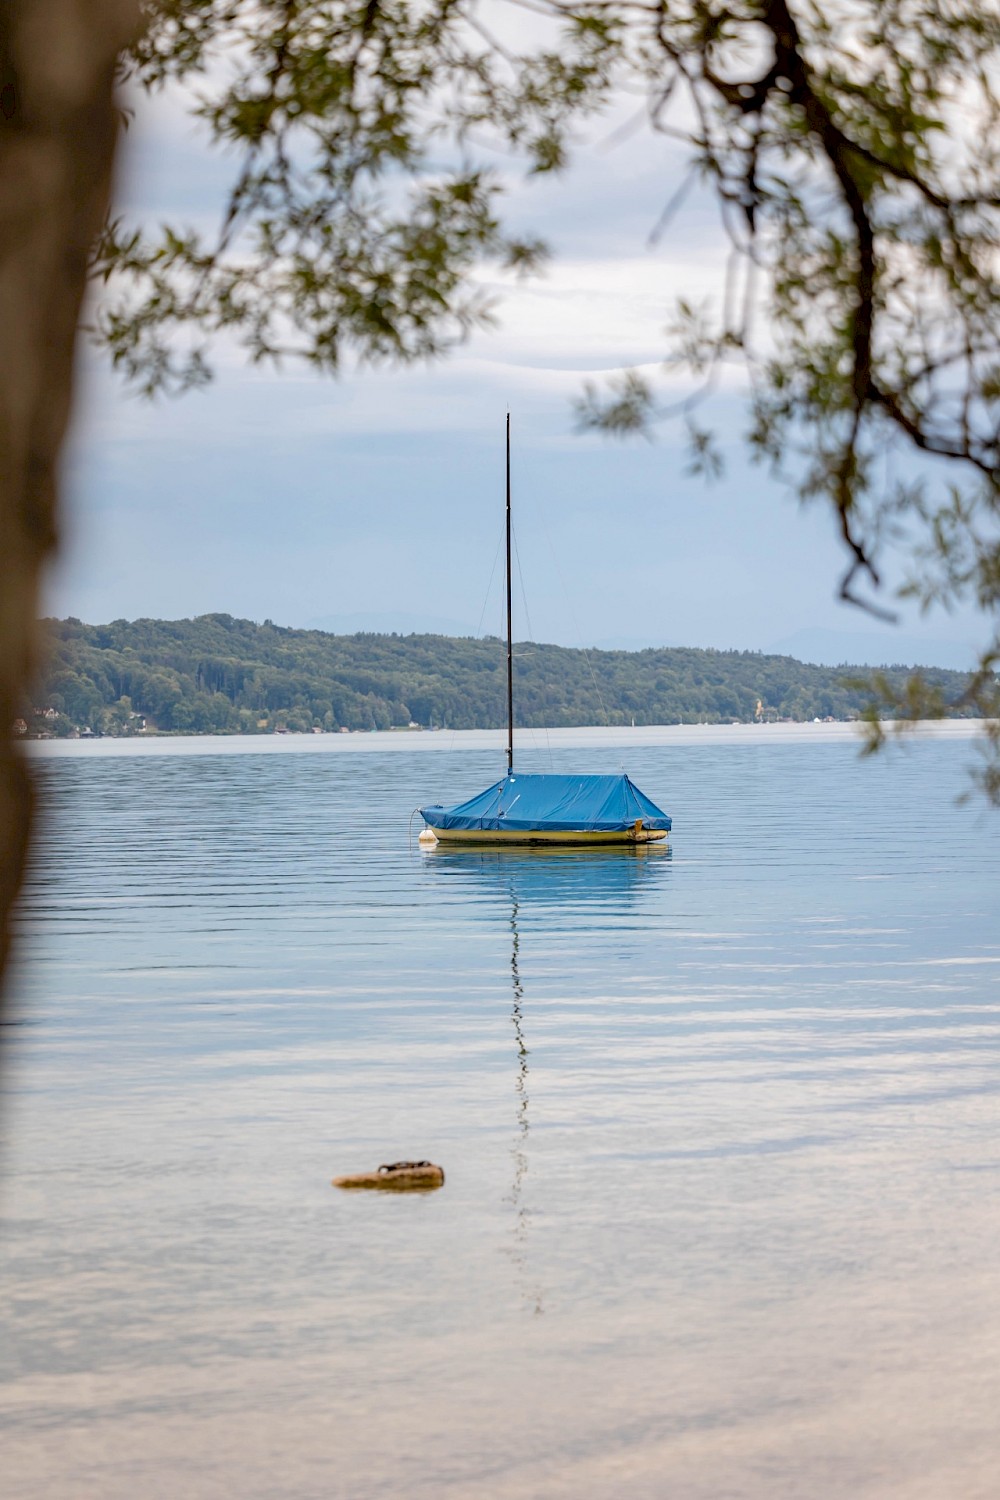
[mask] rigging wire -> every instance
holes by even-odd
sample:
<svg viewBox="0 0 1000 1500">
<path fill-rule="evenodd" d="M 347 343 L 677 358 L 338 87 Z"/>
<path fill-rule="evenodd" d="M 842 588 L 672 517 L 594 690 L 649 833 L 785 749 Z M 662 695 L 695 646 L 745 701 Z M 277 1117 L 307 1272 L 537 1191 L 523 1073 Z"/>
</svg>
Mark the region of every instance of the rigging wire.
<svg viewBox="0 0 1000 1500">
<path fill-rule="evenodd" d="M 517 573 L 528 632 L 529 640 L 534 641 L 534 632 L 531 623 L 517 542 L 516 528 L 512 525 L 512 535 Z M 554 770 L 554 761 L 547 726 L 542 725 L 550 765 L 550 769 Z"/>
<path fill-rule="evenodd" d="M 490 575 L 476 632 L 477 639 L 481 632 L 489 602 L 497 565 L 502 547 L 504 538 L 502 529 L 498 540 Z"/>
<path fill-rule="evenodd" d="M 475 639 L 481 639 L 482 630 L 492 591 L 498 563 L 504 539 L 502 527 L 497 544 L 478 622 L 475 634 Z M 448 743 L 448 751 L 454 750 L 457 727 L 453 724 L 450 729 L 450 737 Z"/>
<path fill-rule="evenodd" d="M 516 529 L 512 524 L 512 535 L 517 573 L 520 586 L 522 602 L 524 608 L 527 627 L 530 641 L 535 639 L 530 617 L 520 560 Z"/>
</svg>

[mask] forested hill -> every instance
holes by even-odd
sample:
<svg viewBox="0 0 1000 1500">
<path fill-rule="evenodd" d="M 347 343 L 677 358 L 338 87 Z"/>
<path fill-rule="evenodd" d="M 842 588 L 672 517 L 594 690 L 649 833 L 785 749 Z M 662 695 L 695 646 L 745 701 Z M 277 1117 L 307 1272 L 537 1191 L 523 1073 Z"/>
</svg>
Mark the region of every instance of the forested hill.
<svg viewBox="0 0 1000 1500">
<path fill-rule="evenodd" d="M 504 649 L 496 639 L 364 634 L 337 636 L 213 614 L 180 621 L 139 620 L 92 627 L 74 619 L 47 621 L 53 649 L 29 722 L 29 731 L 69 734 L 78 729 L 110 734 L 145 731 L 243 733 L 407 727 L 492 728 L 505 723 Z M 659 724 L 779 718 L 854 718 L 863 706 L 864 694 L 846 687 L 844 678 L 865 675 L 862 669 L 808 666 L 788 657 L 682 648 L 589 652 L 539 643 L 515 646 L 516 720 L 522 726 L 572 726 L 608 723 Z M 950 694 L 960 690 L 962 674 L 928 669 L 926 676 Z M 895 668 L 887 675 L 901 681 L 907 669 Z"/>
</svg>

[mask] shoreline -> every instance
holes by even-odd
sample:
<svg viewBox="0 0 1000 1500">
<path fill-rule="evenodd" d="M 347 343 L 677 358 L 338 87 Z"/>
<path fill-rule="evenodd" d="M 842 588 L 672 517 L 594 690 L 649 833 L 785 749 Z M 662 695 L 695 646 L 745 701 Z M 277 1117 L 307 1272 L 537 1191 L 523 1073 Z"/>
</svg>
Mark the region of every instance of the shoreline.
<svg viewBox="0 0 1000 1500">
<path fill-rule="evenodd" d="M 351 734 L 207 735 L 35 740 L 22 741 L 29 756 L 41 759 L 114 756 L 243 754 L 490 751 L 501 755 L 506 741 L 505 729 L 486 730 L 384 731 Z M 791 723 L 586 727 L 517 730 L 515 744 L 522 752 L 527 750 L 723 746 L 842 743 L 859 747 L 863 728 L 855 722 Z M 967 741 L 981 732 L 984 720 L 950 719 L 919 722 L 906 732 L 906 738 Z M 895 720 L 883 725 L 891 736 Z"/>
</svg>

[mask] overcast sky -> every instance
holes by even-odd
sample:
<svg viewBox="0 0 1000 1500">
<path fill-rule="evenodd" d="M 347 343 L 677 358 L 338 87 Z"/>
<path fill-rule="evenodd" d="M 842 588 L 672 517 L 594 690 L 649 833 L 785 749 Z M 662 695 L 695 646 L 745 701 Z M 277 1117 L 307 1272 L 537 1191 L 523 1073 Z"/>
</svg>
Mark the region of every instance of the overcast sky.
<svg viewBox="0 0 1000 1500">
<path fill-rule="evenodd" d="M 566 644 L 681 645 L 787 650 L 817 660 L 914 660 L 962 666 L 976 637 L 975 621 L 961 617 L 907 618 L 896 633 L 835 601 L 841 558 L 829 517 L 800 505 L 741 453 L 742 399 L 738 381 L 723 389 L 704 414 L 722 433 L 728 468 L 713 486 L 685 475 L 680 429 L 665 427 L 653 443 L 575 435 L 571 403 L 585 379 L 661 357 L 662 331 L 676 295 L 703 296 L 717 291 L 725 245 L 709 203 L 693 201 L 658 247 L 648 247 L 649 230 L 680 177 L 675 146 L 638 137 L 614 147 L 587 150 L 565 179 L 519 186 L 511 202 L 516 221 L 543 233 L 556 253 L 549 271 L 526 286 L 503 287 L 499 329 L 476 337 L 441 365 L 319 379 L 299 369 L 249 371 L 235 353 L 219 350 L 215 385 L 177 400 L 146 404 L 127 394 L 91 354 L 84 359 L 85 388 L 67 466 L 67 545 L 50 581 L 49 610 L 97 623 L 120 617 L 180 617 L 215 611 L 297 626 L 497 633 L 502 616 L 496 553 L 502 525 L 504 412 L 513 414 L 515 520 L 526 604 L 516 598 L 517 634 Z M 214 223 L 231 169 L 201 146 L 176 106 L 142 106 L 127 141 L 119 205 L 152 218 L 194 224 Z"/>
</svg>

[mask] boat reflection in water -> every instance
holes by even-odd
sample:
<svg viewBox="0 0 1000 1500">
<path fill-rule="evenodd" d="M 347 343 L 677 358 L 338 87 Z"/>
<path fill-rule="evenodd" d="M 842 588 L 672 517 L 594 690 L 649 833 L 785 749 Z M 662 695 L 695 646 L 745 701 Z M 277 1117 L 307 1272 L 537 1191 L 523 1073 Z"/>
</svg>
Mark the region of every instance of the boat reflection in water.
<svg viewBox="0 0 1000 1500">
<path fill-rule="evenodd" d="M 476 845 L 420 844 L 420 854 L 427 870 L 437 877 L 478 883 L 485 902 L 494 910 L 494 901 L 505 895 L 526 907 L 560 908 L 572 917 L 575 907 L 604 906 L 609 913 L 624 909 L 673 859 L 670 842 L 579 846 Z"/>
<path fill-rule="evenodd" d="M 523 1025 L 524 986 L 521 978 L 519 958 L 518 901 L 516 892 L 512 890 L 510 911 L 512 1004 L 511 1015 L 515 1041 L 517 1068 L 515 1079 L 516 1105 L 516 1130 L 511 1149 L 513 1168 L 513 1181 L 509 1200 L 514 1211 L 513 1256 L 522 1284 L 522 1293 L 526 1301 L 533 1304 L 535 1315 L 543 1313 L 541 1289 L 529 1289 L 527 1255 L 528 1212 L 523 1200 L 523 1182 L 528 1169 L 529 1102 L 528 1081 L 529 1075 L 528 1050 Z"/>
<path fill-rule="evenodd" d="M 600 929 L 599 907 L 610 918 L 624 914 L 650 880 L 665 872 L 671 861 L 670 845 L 652 843 L 583 849 L 571 847 L 541 849 L 524 847 L 458 849 L 441 844 L 421 846 L 421 855 L 432 876 L 480 883 L 485 907 L 493 920 L 502 911 L 509 928 L 511 1005 L 510 1010 L 515 1059 L 515 1133 L 510 1150 L 513 1178 L 508 1200 L 513 1210 L 513 1256 L 523 1300 L 539 1315 L 544 1311 L 542 1290 L 531 1277 L 527 1254 L 530 1213 L 524 1200 L 524 1184 L 529 1165 L 530 1103 L 530 1055 L 525 1026 L 525 986 L 522 972 L 521 925 L 543 910 L 563 909 L 569 927 L 575 925 L 579 909 L 586 909 L 586 925 L 591 934 Z"/>
</svg>

